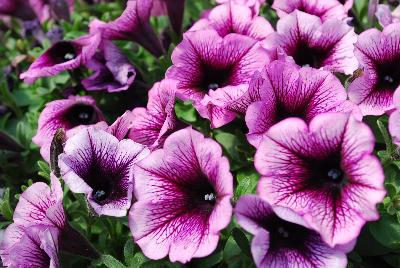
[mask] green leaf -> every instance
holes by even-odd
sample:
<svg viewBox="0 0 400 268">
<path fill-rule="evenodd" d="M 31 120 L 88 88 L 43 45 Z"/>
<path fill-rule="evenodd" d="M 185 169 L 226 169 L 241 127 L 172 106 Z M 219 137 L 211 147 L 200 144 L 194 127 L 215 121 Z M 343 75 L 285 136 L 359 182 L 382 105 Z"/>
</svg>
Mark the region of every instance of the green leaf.
<svg viewBox="0 0 400 268">
<path fill-rule="evenodd" d="M 0 212 L 7 220 L 12 221 L 13 215 L 13 211 L 10 204 L 10 190 L 11 189 L 7 188 L 4 193 L 3 198 L 0 202 Z"/>
<path fill-rule="evenodd" d="M 371 223 L 369 227 L 372 235 L 379 242 L 384 246 L 393 249 L 400 249 L 400 224 L 397 220 L 397 216 L 391 216 L 387 214 L 383 214 L 379 221 Z"/>
<path fill-rule="evenodd" d="M 237 228 L 234 228 L 232 231 L 232 235 L 235 240 L 237 244 L 241 249 L 243 253 L 250 257 L 251 257 L 250 245 L 249 241 L 246 236 L 241 229 Z"/>
<path fill-rule="evenodd" d="M 40 170 L 39 170 L 38 174 L 43 177 L 47 179 L 48 180 L 50 180 L 50 171 L 51 173 L 49 165 L 45 162 L 41 160 L 40 159 L 37 163 L 38 166 Z"/>
<path fill-rule="evenodd" d="M 175 106 L 175 112 L 178 119 L 185 122 L 191 123 L 196 122 L 197 117 L 196 116 L 196 112 L 194 108 L 190 102 L 176 101 Z"/>
<path fill-rule="evenodd" d="M 196 259 L 192 260 L 190 264 L 191 267 L 200 268 L 210 268 L 215 266 L 221 262 L 222 262 L 223 258 L 223 252 L 224 251 L 220 250 L 215 253 L 204 258 Z"/>
<path fill-rule="evenodd" d="M 127 242 L 125 243 L 124 250 L 124 256 L 125 262 L 128 266 L 129 267 L 135 267 L 132 265 L 136 262 L 134 253 L 136 248 L 132 238 L 128 238 Z"/>
<path fill-rule="evenodd" d="M 126 268 L 126 266 L 112 256 L 110 255 L 102 255 L 101 257 L 101 261 L 106 267 L 111 268 Z"/>
<path fill-rule="evenodd" d="M 238 200 L 240 196 L 247 194 L 255 193 L 255 192 L 259 177 L 259 175 L 253 168 L 251 169 L 243 169 L 238 172 L 236 177 L 238 185 L 237 185 L 234 196 L 234 203 Z"/>
</svg>

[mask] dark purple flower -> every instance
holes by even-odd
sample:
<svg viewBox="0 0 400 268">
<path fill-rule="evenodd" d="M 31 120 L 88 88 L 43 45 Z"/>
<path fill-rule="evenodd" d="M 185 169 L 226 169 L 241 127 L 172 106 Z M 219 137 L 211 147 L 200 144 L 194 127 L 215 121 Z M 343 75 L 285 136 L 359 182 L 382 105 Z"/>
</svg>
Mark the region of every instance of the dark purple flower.
<svg viewBox="0 0 400 268">
<path fill-rule="evenodd" d="M 176 130 L 181 127 L 181 125 L 176 117 L 174 109 L 176 84 L 176 81 L 167 79 L 155 84 L 148 94 L 149 95 L 148 100 L 147 108 L 135 108 L 132 112 L 132 126 L 129 132 L 129 138 L 152 149 L 157 149 L 162 147 L 167 136 Z"/>
<path fill-rule="evenodd" d="M 309 66 L 315 68 L 322 68 L 333 72 L 337 72 L 347 74 L 352 74 L 358 68 L 358 63 L 353 51 L 357 38 L 353 28 L 349 26 L 343 21 L 330 19 L 323 22 L 317 17 L 300 11 L 294 11 L 294 12 L 280 19 L 277 24 L 277 32 L 270 35 L 264 42 L 264 47 L 272 52 L 272 58 L 277 58 L 277 50 L 293 58 L 296 63 L 301 66 Z"/>
<path fill-rule="evenodd" d="M 311 230 L 305 221 L 297 214 L 293 211 L 287 208 L 276 206 L 272 206 L 262 199 L 255 195 L 245 195 L 240 198 L 237 203 L 235 209 L 235 215 L 239 224 L 247 231 L 254 235 L 251 245 L 251 250 L 256 266 L 260 268 L 274 268 L 285 267 L 289 268 L 302 267 L 318 267 L 322 268 L 329 267 L 342 268 L 346 267 L 347 261 L 345 252 L 329 247 L 315 230 Z M 350 247 L 345 251 L 349 251 Z"/>
<path fill-rule="evenodd" d="M 86 90 L 92 91 L 93 90 L 106 90 L 109 92 L 117 92 L 127 90 L 131 85 L 135 79 L 136 75 L 136 71 L 125 55 L 111 41 L 103 40 L 99 48 L 100 52 L 96 53 L 86 64 L 88 68 L 93 70 L 94 72 L 91 76 L 83 80 L 82 83 Z"/>
<path fill-rule="evenodd" d="M 323 21 L 330 19 L 342 20 L 347 17 L 347 9 L 337 0 L 322 0 L 324 1 L 316 0 L 275 0 L 272 6 L 276 11 L 279 17 L 283 17 L 291 13 L 296 10 L 304 12 L 319 17 Z"/>
<path fill-rule="evenodd" d="M 182 29 L 183 16 L 184 14 L 185 0 L 153 0 L 153 3 L 152 14 L 157 16 L 164 15 L 168 15 L 172 27 L 174 31 L 178 34 L 180 34 Z"/>
<path fill-rule="evenodd" d="M 296 64 L 279 61 L 275 61 L 267 66 L 263 72 L 252 79 L 258 80 L 252 83 L 251 82 L 249 91 L 245 96 L 253 101 L 248 108 L 245 117 L 247 126 L 249 130 L 247 137 L 250 143 L 257 147 L 265 134 L 271 126 L 289 117 L 298 117 L 303 119 L 308 122 L 317 115 L 328 112 L 351 112 L 356 106 L 347 100 L 347 95 L 346 91 L 339 80 L 332 73 L 307 67 L 299 68 Z"/>
<path fill-rule="evenodd" d="M 53 76 L 63 71 L 75 69 L 82 65 L 86 64 L 93 56 L 99 47 L 101 40 L 101 35 L 97 33 L 96 34 L 86 35 L 77 39 L 69 41 L 62 41 L 58 42 L 51 47 L 32 63 L 28 70 L 20 75 L 21 79 L 28 83 L 33 83 L 39 78 L 44 77 Z"/>
<path fill-rule="evenodd" d="M 217 31 L 220 36 L 223 37 L 231 33 L 235 33 L 248 36 L 258 40 L 264 40 L 270 33 L 274 32 L 274 30 L 269 22 L 264 18 L 260 16 L 253 16 L 251 9 L 245 5 L 237 4 L 232 2 L 231 2 L 217 6 L 211 10 L 206 17 L 199 20 L 191 27 L 190 31 L 209 29 L 213 29 Z"/>
<path fill-rule="evenodd" d="M 0 15 L 4 15 L 17 17 L 22 19 L 23 20 L 31 20 L 35 19 L 35 14 L 28 2 L 27 0 L 0 0 Z"/>
<path fill-rule="evenodd" d="M 72 192 L 85 194 L 90 205 L 97 214 L 119 217 L 125 216 L 131 205 L 134 184 L 133 169 L 134 164 L 148 155 L 149 151 L 146 147 L 131 140 L 127 139 L 121 141 L 108 132 L 93 127 L 83 129 L 67 140 L 64 149 L 64 153 L 59 156 L 59 165 L 63 179 Z"/>
<path fill-rule="evenodd" d="M 49 151 L 51 142 L 57 129 L 62 128 L 66 130 L 68 135 L 68 131 L 84 125 L 91 125 L 104 120 L 103 114 L 101 112 L 97 107 L 94 99 L 88 96 L 81 97 L 77 96 L 70 96 L 68 99 L 58 100 L 47 103 L 39 118 L 37 134 L 32 138 L 33 142 L 41 147 L 41 156 L 48 162 L 50 155 Z"/>
<path fill-rule="evenodd" d="M 153 152 L 136 166 L 134 170 L 135 182 L 135 195 L 138 201 L 133 205 L 129 213 L 129 224 L 135 241 L 140 247 L 145 255 L 152 259 L 161 259 L 168 255 L 171 262 L 179 261 L 184 264 L 194 258 L 204 257 L 212 253 L 217 246 L 219 238 L 219 232 L 228 225 L 231 219 L 232 209 L 230 202 L 233 190 L 233 180 L 230 172 L 228 159 L 222 155 L 222 151 L 220 145 L 211 139 L 206 138 L 200 133 L 189 128 L 185 128 L 170 135 L 166 140 L 163 148 Z"/>
<path fill-rule="evenodd" d="M 375 206 L 382 201 L 385 195 L 383 170 L 379 160 L 373 154 L 375 140 L 372 132 L 367 125 L 347 114 L 333 113 L 327 113 L 315 116 L 308 125 L 303 120 L 296 118 L 289 118 L 271 127 L 266 136 L 258 148 L 255 157 L 255 167 L 262 176 L 258 185 L 258 192 L 260 196 L 271 204 L 287 207 L 302 215 L 309 226 L 319 232 L 326 243 L 332 247 L 347 244 L 356 238 L 366 221 L 377 220 L 380 216 Z"/>
<path fill-rule="evenodd" d="M 158 57 L 162 55 L 164 51 L 156 34 L 151 27 L 149 22 L 153 1 L 143 0 L 128 0 L 126 8 L 119 18 L 113 21 L 106 23 L 96 20 L 92 21 L 90 25 L 90 32 L 93 33 L 100 31 L 103 37 L 103 38 L 111 40 L 130 40 L 138 43 L 141 45 L 154 55 Z"/>
<path fill-rule="evenodd" d="M 225 109 L 229 104 L 239 97 L 246 91 L 252 75 L 255 71 L 259 70 L 269 62 L 269 58 L 266 52 L 255 39 L 245 36 L 233 33 L 222 37 L 214 30 L 199 30 L 201 31 L 186 32 L 182 41 L 175 49 L 172 55 L 173 66 L 168 69 L 166 76 L 169 79 L 174 79 L 178 81 L 177 90 L 176 95 L 181 99 L 193 101 L 195 108 L 199 111 L 200 115 L 211 120 L 212 127 L 219 127 L 229 122 L 235 118 L 236 112 Z"/>
<path fill-rule="evenodd" d="M 216 2 L 221 4 L 225 3 L 230 2 L 234 3 L 249 6 L 247 7 L 251 8 L 253 15 L 258 15 L 259 13 L 260 8 L 265 2 L 265 0 L 216 0 Z"/>
<path fill-rule="evenodd" d="M 392 23 L 399 23 L 400 21 L 400 5 L 392 11 L 389 6 L 384 4 L 379 4 L 381 5 L 378 5 L 375 15 L 377 18 L 381 26 L 384 27 Z"/>
<path fill-rule="evenodd" d="M 394 108 L 393 101 L 393 94 L 400 85 L 400 23 L 389 24 L 382 32 L 376 29 L 370 29 L 361 33 L 355 46 L 356 48 L 355 53 L 363 70 L 363 74 L 352 82 L 349 87 L 348 92 L 350 100 L 359 105 L 361 110 L 364 115 L 379 115 Z"/>
</svg>

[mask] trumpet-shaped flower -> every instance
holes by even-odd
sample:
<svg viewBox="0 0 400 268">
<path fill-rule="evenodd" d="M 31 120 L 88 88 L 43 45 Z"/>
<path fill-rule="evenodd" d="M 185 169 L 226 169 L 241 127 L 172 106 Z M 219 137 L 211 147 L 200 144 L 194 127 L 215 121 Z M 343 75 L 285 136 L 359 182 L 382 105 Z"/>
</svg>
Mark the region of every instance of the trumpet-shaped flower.
<svg viewBox="0 0 400 268">
<path fill-rule="evenodd" d="M 393 97 L 395 90 L 399 88 L 400 84 L 400 23 L 393 23 L 384 28 L 382 32 L 376 29 L 371 29 L 361 33 L 355 46 L 356 48 L 355 53 L 363 71 L 362 75 L 355 79 L 349 86 L 349 99 L 358 105 L 363 114 L 368 115 L 379 115 L 394 108 Z"/>
<path fill-rule="evenodd" d="M 332 247 L 347 244 L 356 238 L 365 222 L 379 219 L 379 214 L 376 208 L 377 203 L 382 202 L 385 195 L 383 170 L 377 157 L 372 154 L 375 142 L 372 132 L 368 126 L 348 114 L 334 113 L 327 113 L 316 116 L 308 125 L 302 120 L 297 118 L 289 118 L 277 124 L 271 128 L 257 150 L 255 157 L 255 166 L 262 176 L 258 185 L 258 194 L 270 204 L 287 207 L 302 215 L 309 226 L 320 233 L 324 241 Z"/>
<path fill-rule="evenodd" d="M 212 253 L 217 246 L 219 238 L 219 232 L 229 224 L 232 212 L 230 201 L 233 189 L 233 180 L 230 172 L 228 159 L 222 156 L 222 149 L 216 142 L 189 128 L 185 128 L 170 135 L 166 140 L 163 148 L 153 152 L 135 167 L 135 195 L 138 201 L 132 206 L 129 215 L 129 223 L 134 239 L 146 256 L 152 259 L 161 259 L 168 255 L 172 262 L 178 261 L 185 263 L 196 257 L 203 257 Z"/>
<path fill-rule="evenodd" d="M 290 268 L 301 267 L 314 267 L 318 268 L 333 267 L 342 268 L 346 267 L 347 260 L 345 253 L 340 250 L 329 247 L 315 230 L 311 230 L 307 224 L 300 216 L 293 211 L 287 208 L 276 206 L 272 206 L 257 196 L 253 195 L 247 195 L 240 198 L 235 208 L 235 215 L 239 224 L 246 230 L 254 235 L 251 245 L 251 249 L 254 260 L 258 268 L 273 268 L 286 267 Z"/>
<path fill-rule="evenodd" d="M 148 155 L 149 151 L 146 147 L 131 140 L 125 139 L 120 141 L 110 133 L 93 127 L 83 129 L 67 140 L 64 149 L 64 153 L 59 156 L 59 165 L 63 180 L 73 192 L 85 194 L 90 205 L 98 215 L 106 215 L 120 217 L 124 216 L 131 205 L 134 184 L 133 169 L 134 164 L 141 160 Z"/>
<path fill-rule="evenodd" d="M 347 22 L 330 19 L 323 22 L 317 17 L 300 11 L 294 11 L 294 12 L 280 19 L 277 25 L 277 32 L 270 35 L 264 42 L 264 47 L 272 52 L 272 58 L 277 58 L 276 54 L 279 52 L 292 57 L 295 62 L 300 66 L 309 66 L 315 68 L 322 68 L 333 72 L 337 72 L 347 74 L 352 74 L 358 68 L 358 63 L 353 51 L 357 38 L 353 28 L 345 23 Z"/>
<path fill-rule="evenodd" d="M 66 131 L 78 128 L 84 125 L 91 125 L 104 120 L 103 114 L 101 112 L 97 107 L 94 99 L 88 96 L 81 97 L 79 96 L 70 96 L 68 99 L 58 100 L 47 103 L 39 118 L 38 129 L 37 134 L 33 137 L 32 141 L 41 147 L 41 156 L 48 162 L 50 155 L 50 145 L 54 135 L 59 128 L 65 129 Z"/>
</svg>

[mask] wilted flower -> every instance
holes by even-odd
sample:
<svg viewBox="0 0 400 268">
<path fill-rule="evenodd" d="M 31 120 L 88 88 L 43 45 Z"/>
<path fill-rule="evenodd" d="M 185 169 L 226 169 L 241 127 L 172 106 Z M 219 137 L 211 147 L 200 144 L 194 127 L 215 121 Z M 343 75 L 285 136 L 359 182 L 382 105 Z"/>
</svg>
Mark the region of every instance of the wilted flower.
<svg viewBox="0 0 400 268">
<path fill-rule="evenodd" d="M 318 268 L 333 267 L 337 268 L 346 267 L 347 261 L 345 252 L 329 247 L 322 239 L 318 232 L 311 230 L 307 224 L 298 214 L 287 208 L 276 206 L 272 206 L 262 199 L 255 195 L 247 195 L 240 198 L 235 208 L 235 215 L 239 224 L 246 230 L 254 235 L 251 246 L 252 255 L 257 267 L 264 268 L 272 268 L 285 267 L 289 268 L 302 267 L 320 267 Z M 347 251 L 352 247 L 348 247 Z"/>
<path fill-rule="evenodd" d="M 129 214 L 129 223 L 134 239 L 146 256 L 152 259 L 161 259 L 168 255 L 172 262 L 178 261 L 185 263 L 196 257 L 203 257 L 212 253 L 217 246 L 219 238 L 219 232 L 229 224 L 232 212 L 230 201 L 233 189 L 233 179 L 229 169 L 229 163 L 227 158 L 223 157 L 221 148 L 216 142 L 189 128 L 178 131 L 169 136 L 166 140 L 163 148 L 153 152 L 135 167 L 135 195 L 138 201 L 132 207 Z"/>
<path fill-rule="evenodd" d="M 91 76 L 83 80 L 82 83 L 86 90 L 106 90 L 109 92 L 117 92 L 127 90 L 134 81 L 136 76 L 136 71 L 125 55 L 111 41 L 103 40 L 99 48 L 101 52 L 97 52 L 86 64 L 88 68 L 93 70 L 94 72 Z"/>
<path fill-rule="evenodd" d="M 270 33 L 274 32 L 274 30 L 269 22 L 264 18 L 260 16 L 253 16 L 250 8 L 244 5 L 234 3 L 234 1 L 217 6 L 211 10 L 206 17 L 199 20 L 191 27 L 190 31 L 209 29 L 213 29 L 217 31 L 220 36 L 223 37 L 231 33 L 235 33 L 248 36 L 258 40 L 264 40 Z"/>
<path fill-rule="evenodd" d="M 28 83 L 33 83 L 39 78 L 44 77 L 53 76 L 63 71 L 75 69 L 89 61 L 95 53 L 99 46 L 101 41 L 101 35 L 97 33 L 97 34 L 86 35 L 74 40 L 57 42 L 32 63 L 28 70 L 20 75 L 21 79 Z"/>
<path fill-rule="evenodd" d="M 356 238 L 365 222 L 379 219 L 379 214 L 376 208 L 376 204 L 382 201 L 385 195 L 383 170 L 377 157 L 372 154 L 375 142 L 372 131 L 364 124 L 348 114 L 332 113 L 317 115 L 308 125 L 303 120 L 296 118 L 289 118 L 271 127 L 266 136 L 258 148 L 255 157 L 255 167 L 262 176 L 258 185 L 258 192 L 260 196 L 271 204 L 288 207 L 303 216 L 308 225 L 319 232 L 326 243 L 332 247 L 349 243 Z"/>
<path fill-rule="evenodd" d="M 330 19 L 342 20 L 347 17 L 347 9 L 337 0 L 322 0 L 324 1 L 316 0 L 275 0 L 272 6 L 276 11 L 279 17 L 283 17 L 291 13 L 296 10 L 304 12 L 319 17 L 323 21 Z"/>
<path fill-rule="evenodd" d="M 329 72 L 306 67 L 300 69 L 296 64 L 278 61 L 275 61 L 267 66 L 261 75 L 262 82 L 252 83 L 249 90 L 249 94 L 255 102 L 248 107 L 246 114 L 246 123 L 249 130 L 247 137 L 251 144 L 258 146 L 263 137 L 270 127 L 280 121 L 290 117 L 299 117 L 308 122 L 318 114 L 335 111 L 340 112 L 351 112 L 355 105 L 348 101 L 346 92 L 339 80 L 334 75 Z M 256 75 L 254 79 L 261 79 Z"/>
<path fill-rule="evenodd" d="M 184 12 L 185 2 L 185 0 L 153 0 L 152 16 L 153 15 L 157 16 L 164 15 L 168 15 L 172 27 L 174 31 L 178 34 L 180 34 L 182 29 L 182 24 Z"/>
<path fill-rule="evenodd" d="M 41 147 L 41 154 L 44 159 L 48 161 L 50 156 L 49 151 L 51 142 L 57 129 L 62 128 L 66 130 L 68 135 L 68 131 L 83 125 L 91 125 L 104 120 L 103 114 L 101 112 L 97 107 L 94 99 L 88 96 L 71 96 L 67 99 L 57 100 L 47 103 L 39 118 L 37 134 L 32 138 L 33 142 Z"/>
<path fill-rule="evenodd" d="M 216 0 L 216 2 L 221 4 L 222 3 L 232 2 L 235 3 L 248 6 L 250 8 L 251 8 L 253 15 L 258 15 L 259 13 L 260 8 L 265 2 L 265 0 Z"/>
<path fill-rule="evenodd" d="M 175 114 L 174 107 L 175 99 L 176 81 L 166 79 L 155 84 L 149 92 L 147 108 L 135 108 L 132 112 L 132 126 L 129 132 L 129 138 L 139 143 L 146 145 L 152 149 L 161 148 L 167 136 L 182 126 L 177 119 Z"/>
<path fill-rule="evenodd" d="M 103 38 L 111 40 L 130 40 L 138 43 L 141 45 L 154 55 L 158 57 L 163 54 L 163 49 L 159 40 L 156 34 L 152 28 L 149 22 L 153 1 L 143 0 L 128 0 L 126 8 L 119 18 L 113 21 L 106 23 L 96 20 L 92 21 L 90 25 L 90 32 L 93 33 L 100 31 L 103 37 Z"/>
<path fill-rule="evenodd" d="M 98 215 L 106 215 L 118 217 L 124 216 L 131 205 L 132 196 L 134 181 L 133 172 L 133 165 L 148 155 L 149 151 L 146 147 L 131 140 L 119 140 L 111 134 L 102 130 L 94 128 L 85 128 L 67 140 L 64 149 L 64 153 L 59 156 L 59 165 L 63 179 L 72 192 L 85 194 L 90 205 Z"/>
<path fill-rule="evenodd" d="M 349 87 L 348 92 L 350 100 L 359 105 L 363 114 L 368 115 L 380 115 L 389 110 L 394 109 L 393 100 L 393 94 L 400 84 L 400 22 L 386 26 L 382 32 L 376 29 L 370 29 L 361 33 L 355 46 L 356 48 L 355 53 L 363 70 L 363 74 L 352 82 Z"/>
<path fill-rule="evenodd" d="M 266 52 L 257 41 L 249 37 L 233 33 L 222 37 L 214 30 L 199 30 L 201 31 L 186 32 L 182 41 L 175 49 L 172 55 L 173 66 L 168 69 L 166 77 L 170 79 L 174 79 L 178 81 L 176 95 L 183 100 L 192 100 L 195 107 L 203 117 L 211 119 L 213 127 L 218 127 L 229 122 L 234 119 L 236 113 L 225 109 L 225 106 L 239 97 L 247 90 L 248 83 L 253 73 L 269 63 L 269 59 Z M 208 92 L 209 95 L 204 100 Z"/>
<path fill-rule="evenodd" d="M 344 22 L 336 20 L 327 20 L 323 23 L 318 17 L 299 11 L 294 12 L 280 19 L 277 24 L 277 32 L 270 35 L 265 41 L 264 47 L 272 51 L 273 57 L 277 58 L 277 51 L 292 57 L 297 64 L 301 66 L 308 66 L 316 68 L 322 68 L 330 71 L 348 74 L 352 74 L 358 67 L 358 63 L 353 51 L 357 38 L 353 28 L 349 26 Z"/>
<path fill-rule="evenodd" d="M 400 22 L 400 6 L 399 6 L 392 11 L 391 10 L 389 6 L 384 4 L 383 4 L 378 5 L 378 6 L 375 14 L 381 26 L 384 27 L 392 23 L 396 23 Z"/>
</svg>

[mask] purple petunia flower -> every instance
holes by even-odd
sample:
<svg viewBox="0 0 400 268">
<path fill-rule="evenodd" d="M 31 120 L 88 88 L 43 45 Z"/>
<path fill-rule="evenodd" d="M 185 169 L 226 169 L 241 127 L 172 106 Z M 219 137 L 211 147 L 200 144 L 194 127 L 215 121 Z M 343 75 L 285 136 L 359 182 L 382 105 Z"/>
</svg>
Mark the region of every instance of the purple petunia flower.
<svg viewBox="0 0 400 268">
<path fill-rule="evenodd" d="M 256 83 L 251 84 L 248 95 L 253 102 L 248 108 L 245 117 L 247 126 L 249 130 L 247 137 L 250 143 L 257 147 L 270 127 L 280 121 L 290 117 L 298 117 L 304 119 L 307 123 L 314 117 L 319 114 L 329 112 L 351 112 L 356 106 L 347 100 L 347 94 L 340 81 L 330 72 L 318 70 L 309 67 L 299 68 L 296 64 L 279 61 L 275 61 L 267 66 L 263 73 L 255 76 Z"/>
<path fill-rule="evenodd" d="M 347 11 L 343 5 L 337 0 L 322 0 L 324 1 L 316 0 L 274 0 L 272 7 L 277 12 L 278 16 L 282 18 L 296 10 L 304 12 L 319 17 L 323 21 L 331 19 L 341 20 L 347 18 Z"/>
<path fill-rule="evenodd" d="M 253 15 L 258 15 L 259 13 L 260 8 L 265 2 L 265 0 L 216 0 L 217 3 L 223 4 L 229 2 L 249 6 L 247 7 L 251 8 Z"/>
<path fill-rule="evenodd" d="M 27 0 L 0 0 L 0 15 L 4 15 L 17 17 L 23 20 L 31 20 L 35 19 L 35 14 L 28 2 Z"/>
<path fill-rule="evenodd" d="M 20 79 L 24 79 L 25 83 L 33 83 L 39 78 L 53 76 L 63 71 L 75 69 L 84 64 L 85 64 L 92 58 L 99 46 L 101 41 L 101 35 L 97 33 L 97 34 L 86 35 L 74 40 L 68 41 L 62 41 L 58 42 L 51 47 L 32 63 L 28 70 L 20 75 Z"/>
<path fill-rule="evenodd" d="M 88 68 L 93 70 L 94 72 L 91 76 L 83 80 L 82 83 L 86 90 L 106 90 L 109 92 L 117 92 L 127 90 L 135 80 L 136 72 L 134 68 L 125 55 L 111 41 L 103 40 L 100 46 L 100 52 L 96 53 L 86 64 Z"/>
<path fill-rule="evenodd" d="M 40 151 L 43 158 L 48 162 L 50 155 L 50 144 L 57 129 L 62 128 L 67 131 L 67 136 L 69 131 L 84 125 L 91 125 L 104 120 L 103 114 L 101 112 L 97 107 L 94 99 L 89 96 L 70 96 L 68 99 L 58 100 L 47 103 L 39 118 L 37 134 L 32 138 L 33 142 L 41 147 Z"/>
<path fill-rule="evenodd" d="M 148 50 L 149 52 L 158 57 L 162 55 L 164 51 L 160 42 L 156 34 L 150 25 L 149 21 L 153 4 L 153 1 L 143 0 L 128 0 L 126 8 L 120 17 L 113 21 L 106 23 L 96 20 L 92 21 L 90 25 L 90 32 L 92 33 L 101 32 L 103 38 L 111 40 L 130 40 L 138 43 Z"/>
<path fill-rule="evenodd" d="M 274 32 L 274 30 L 269 22 L 264 18 L 260 16 L 253 16 L 250 8 L 244 5 L 234 3 L 234 1 L 217 6 L 211 10 L 206 17 L 199 20 L 191 27 L 190 31 L 209 29 L 213 29 L 217 31 L 220 36 L 223 37 L 231 33 L 235 33 L 248 36 L 258 40 L 264 40 L 270 33 Z"/>
<path fill-rule="evenodd" d="M 389 6 L 384 4 L 379 4 L 381 5 L 378 5 L 375 15 L 377 18 L 381 26 L 384 27 L 392 23 L 399 23 L 400 21 L 400 6 L 399 6 L 392 11 L 391 11 Z"/>
<path fill-rule="evenodd" d="M 93 127 L 84 129 L 79 132 L 67 140 L 64 149 L 64 153 L 59 156 L 59 165 L 63 179 L 72 192 L 85 194 L 89 203 L 97 214 L 119 217 L 125 216 L 127 211 L 131 205 L 132 195 L 134 180 L 132 172 L 134 164 L 148 155 L 149 150 L 144 146 L 127 139 L 120 141 L 110 133 Z"/>
<path fill-rule="evenodd" d="M 260 196 L 271 204 L 289 207 L 304 217 L 307 224 L 320 233 L 324 241 L 332 247 L 346 244 L 356 238 L 366 221 L 376 220 L 380 217 L 375 206 L 382 201 L 385 195 L 383 170 L 377 157 L 372 154 L 375 142 L 372 131 L 364 124 L 348 114 L 332 113 L 317 115 L 308 125 L 303 120 L 296 118 L 289 118 L 271 127 L 266 136 L 258 148 L 255 157 L 255 167 L 262 176 L 258 185 L 258 192 Z"/>
<path fill-rule="evenodd" d="M 299 267 L 333 267 L 337 268 L 346 267 L 347 261 L 345 252 L 329 247 L 322 239 L 318 232 L 311 230 L 307 224 L 298 214 L 287 208 L 276 206 L 272 206 L 262 199 L 255 195 L 245 195 L 239 199 L 235 208 L 235 215 L 239 224 L 247 231 L 254 235 L 251 246 L 252 255 L 256 265 L 261 268 L 271 268 L 286 267 L 290 268 Z M 344 250 L 349 251 L 353 245 Z"/>
<path fill-rule="evenodd" d="M 155 84 L 148 94 L 149 95 L 147 108 L 135 108 L 132 112 L 132 126 L 129 132 L 129 138 L 152 149 L 156 149 L 161 148 L 167 136 L 176 130 L 181 127 L 181 125 L 176 117 L 174 109 L 176 84 L 176 81 L 167 79 Z"/>
<path fill-rule="evenodd" d="M 185 32 L 183 40 L 175 49 L 172 55 L 173 66 L 168 69 L 166 77 L 170 79 L 174 79 L 178 81 L 177 90 L 176 95 L 183 100 L 192 100 L 196 109 L 199 111 L 200 115 L 211 120 L 212 127 L 219 127 L 233 120 L 236 116 L 236 112 L 225 109 L 225 107 L 238 98 L 247 90 L 249 80 L 254 72 L 259 70 L 269 62 L 269 58 L 266 51 L 260 46 L 259 42 L 249 37 L 233 33 L 222 37 L 214 30 L 199 30 L 201 31 Z"/>
<path fill-rule="evenodd" d="M 386 26 L 382 32 L 376 29 L 370 29 L 361 33 L 355 46 L 356 48 L 355 53 L 363 70 L 363 74 L 352 82 L 349 86 L 349 99 L 358 105 L 364 115 L 379 115 L 394 108 L 393 101 L 393 94 L 400 85 L 400 22 Z"/>
<path fill-rule="evenodd" d="M 333 72 L 337 72 L 347 74 L 351 74 L 358 68 L 358 63 L 353 51 L 357 38 L 353 28 L 349 26 L 344 22 L 336 20 L 329 20 L 322 22 L 318 17 L 299 11 L 294 12 L 280 19 L 277 24 L 277 32 L 270 35 L 264 42 L 264 47 L 272 52 L 272 58 L 277 58 L 277 50 L 293 58 L 296 63 L 301 66 L 310 66 L 316 68 L 322 68 Z"/>
<path fill-rule="evenodd" d="M 136 166 L 134 171 L 135 181 L 135 195 L 138 201 L 132 206 L 129 215 L 129 224 L 135 241 L 140 247 L 145 255 L 152 259 L 160 259 L 168 255 L 171 261 L 185 263 L 196 257 L 203 257 L 212 253 L 217 246 L 219 238 L 219 232 L 229 224 L 232 212 L 231 200 L 233 189 L 233 179 L 229 169 L 228 159 L 222 155 L 221 147 L 216 142 L 189 128 L 178 131 L 169 136 L 166 140 L 163 148 L 153 152 Z"/>
<path fill-rule="evenodd" d="M 185 0 L 153 0 L 153 2 L 152 15 L 157 16 L 168 15 L 172 27 L 174 31 L 178 34 L 180 34 L 182 29 L 182 25 L 185 5 Z"/>
</svg>

